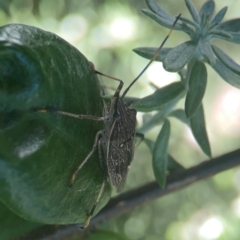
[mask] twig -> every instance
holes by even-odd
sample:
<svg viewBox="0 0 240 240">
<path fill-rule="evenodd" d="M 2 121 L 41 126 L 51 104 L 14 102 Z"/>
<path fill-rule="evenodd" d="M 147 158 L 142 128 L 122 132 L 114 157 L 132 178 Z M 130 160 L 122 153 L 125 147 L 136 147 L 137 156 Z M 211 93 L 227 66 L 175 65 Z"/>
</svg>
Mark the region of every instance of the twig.
<svg viewBox="0 0 240 240">
<path fill-rule="evenodd" d="M 198 181 L 212 176 L 218 173 L 237 166 L 240 165 L 240 149 L 234 151 L 208 161 L 206 161 L 198 165 L 185 170 L 180 171 L 170 175 L 167 179 L 167 185 L 165 189 L 161 189 L 156 182 L 152 182 L 133 190 L 124 193 L 110 200 L 108 204 L 104 207 L 96 217 L 92 219 L 90 227 L 91 228 L 102 222 L 120 215 L 140 205 L 166 195 Z M 67 226 L 43 226 L 21 237 L 14 239 L 17 240 L 26 240 L 30 239 L 43 240 L 56 240 L 54 239 L 63 240 L 75 236 L 84 236 L 85 231 L 81 232 L 79 229 L 79 225 L 69 225 Z"/>
</svg>

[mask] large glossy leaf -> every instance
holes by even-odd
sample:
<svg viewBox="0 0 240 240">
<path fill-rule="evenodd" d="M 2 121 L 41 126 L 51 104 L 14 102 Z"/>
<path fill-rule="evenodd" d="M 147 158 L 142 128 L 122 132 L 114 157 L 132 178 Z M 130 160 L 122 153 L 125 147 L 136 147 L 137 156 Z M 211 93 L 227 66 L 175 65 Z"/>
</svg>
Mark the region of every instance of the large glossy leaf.
<svg viewBox="0 0 240 240">
<path fill-rule="evenodd" d="M 145 112 L 162 109 L 163 106 L 177 98 L 185 91 L 185 89 L 181 82 L 175 82 L 157 90 L 152 94 L 139 100 L 135 102 L 134 101 L 133 107 L 139 111 Z"/>
<path fill-rule="evenodd" d="M 201 104 L 197 111 L 194 115 L 190 120 L 190 124 L 191 126 L 192 132 L 197 142 L 202 150 L 207 156 L 211 158 L 211 150 L 209 142 L 206 128 L 205 123 L 204 112 L 202 104 Z"/>
<path fill-rule="evenodd" d="M 69 180 L 73 172 L 84 159 L 92 148 L 96 132 L 102 129 L 102 123 L 88 120 L 80 120 L 65 116 L 47 113 L 39 113 L 32 111 L 32 108 L 52 108 L 72 113 L 102 116 L 103 107 L 97 77 L 88 61 L 78 50 L 56 35 L 31 26 L 12 24 L 0 28 L 0 147 L 0 200 L 17 214 L 29 220 L 46 223 L 56 223 L 60 224 L 79 223 L 84 221 L 96 198 L 103 180 L 97 151 L 89 160 L 77 176 L 72 189 L 68 188 Z M 96 212 L 108 201 L 111 189 L 107 186 L 101 199 Z"/>
<path fill-rule="evenodd" d="M 174 72 L 180 71 L 191 59 L 194 53 L 196 48 L 196 44 L 192 41 L 187 41 L 173 48 L 167 55 L 164 59 L 163 62 L 163 66 L 167 71 Z"/>
<path fill-rule="evenodd" d="M 38 223 L 36 223 L 28 221 L 18 216 L 9 210 L 4 204 L 0 202 L 0 230 L 1 228 L 0 235 L 0 240 L 7 240 L 12 238 L 29 231 L 41 225 Z"/>
<path fill-rule="evenodd" d="M 207 71 L 205 66 L 204 63 L 203 63 L 199 61 L 195 61 L 194 65 L 190 74 L 189 81 L 189 87 L 186 98 L 185 103 L 185 107 L 186 117 L 191 118 L 197 110 L 201 103 L 204 95 L 207 83 Z"/>
<path fill-rule="evenodd" d="M 168 158 L 167 152 L 168 148 L 168 144 L 170 133 L 170 122 L 167 120 L 165 120 L 161 130 L 157 138 L 153 151 L 153 169 L 155 177 L 158 183 L 162 188 L 165 187 L 166 181 L 167 162 Z"/>
</svg>

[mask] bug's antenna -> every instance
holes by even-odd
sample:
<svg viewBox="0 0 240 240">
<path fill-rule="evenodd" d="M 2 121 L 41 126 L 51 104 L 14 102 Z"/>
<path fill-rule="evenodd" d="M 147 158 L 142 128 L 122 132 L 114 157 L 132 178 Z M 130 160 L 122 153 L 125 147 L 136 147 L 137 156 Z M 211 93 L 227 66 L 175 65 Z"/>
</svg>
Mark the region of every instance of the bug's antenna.
<svg viewBox="0 0 240 240">
<path fill-rule="evenodd" d="M 132 82 L 125 90 L 122 95 L 121 98 L 125 98 L 124 97 L 132 86 L 141 76 L 146 70 L 154 60 L 155 60 L 162 48 L 165 43 L 170 35 L 176 24 L 181 15 L 180 13 L 176 18 L 176 19 L 173 24 L 168 34 L 163 41 L 157 50 L 152 58 L 142 71 L 140 73 Z"/>
</svg>

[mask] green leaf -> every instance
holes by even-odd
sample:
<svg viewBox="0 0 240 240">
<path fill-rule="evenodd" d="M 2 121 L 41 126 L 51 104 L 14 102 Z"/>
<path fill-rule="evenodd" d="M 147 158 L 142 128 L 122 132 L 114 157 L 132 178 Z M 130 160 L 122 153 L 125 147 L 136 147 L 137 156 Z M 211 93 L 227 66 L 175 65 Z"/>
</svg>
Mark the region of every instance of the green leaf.
<svg viewBox="0 0 240 240">
<path fill-rule="evenodd" d="M 185 108 L 186 116 L 190 119 L 195 113 L 199 107 L 202 101 L 205 92 L 207 81 L 207 71 L 205 66 L 204 63 L 200 62 L 201 61 L 196 61 L 194 65 L 190 74 L 189 83 L 189 87 L 186 98 L 185 104 Z"/>
<path fill-rule="evenodd" d="M 193 19 L 196 23 L 200 23 L 200 18 L 198 13 L 195 7 L 191 1 L 192 0 L 185 0 L 186 5 Z"/>
<path fill-rule="evenodd" d="M 229 32 L 228 32 L 221 30 L 214 29 L 210 31 L 209 32 L 209 37 L 210 39 L 214 38 L 218 38 L 226 41 L 232 41 L 233 39 L 233 37 L 231 33 Z"/>
<path fill-rule="evenodd" d="M 209 15 L 209 19 L 211 18 L 214 12 L 215 6 L 215 4 L 213 0 L 208 0 L 210 1 L 206 1 L 202 6 L 199 12 L 200 17 L 204 12 L 206 14 L 204 15 Z"/>
<path fill-rule="evenodd" d="M 0 3 L 0 9 L 4 12 L 6 12 L 4 13 L 10 17 L 11 17 L 10 11 L 10 8 L 12 1 L 13 0 L 1 0 Z"/>
<path fill-rule="evenodd" d="M 220 23 L 223 19 L 227 11 L 228 7 L 227 6 L 223 8 L 215 15 L 215 16 L 211 22 L 211 26 L 214 26 Z"/>
<path fill-rule="evenodd" d="M 48 113 L 40 113 L 32 111 L 33 108 L 51 108 L 72 113 L 101 116 L 103 111 L 103 106 L 97 77 L 87 59 L 75 48 L 55 34 L 25 25 L 12 24 L 0 28 L 0 67 L 1 71 L 0 80 L 0 141 L 1 145 L 0 154 L 0 198 L 2 202 L 18 215 L 28 220 L 51 224 L 67 224 L 84 222 L 96 199 L 103 180 L 103 176 L 100 166 L 97 151 L 87 162 L 77 176 L 72 189 L 68 188 L 70 177 L 92 148 L 96 133 L 103 128 L 103 123 L 94 121 L 76 119 L 66 116 Z M 106 186 L 95 214 L 106 204 L 110 196 L 110 187 Z"/>
<path fill-rule="evenodd" d="M 219 30 L 221 30 L 229 32 L 239 32 L 240 30 L 240 18 L 236 18 L 238 19 L 234 19 L 227 21 L 226 21 L 220 24 L 216 27 Z"/>
<path fill-rule="evenodd" d="M 177 98 L 171 102 L 167 104 L 160 110 L 151 118 L 147 121 L 146 120 L 143 124 L 137 131 L 143 133 L 143 134 L 150 130 L 154 127 L 159 125 L 166 117 L 172 110 L 178 102 L 179 100 L 179 98 Z"/>
<path fill-rule="evenodd" d="M 172 16 L 158 5 L 155 0 L 146 0 L 146 2 L 149 8 L 155 13 L 161 17 L 169 20 L 170 21 L 174 22 L 175 20 L 176 19 Z"/>
<path fill-rule="evenodd" d="M 133 49 L 134 52 L 143 57 L 147 59 L 151 60 L 154 55 L 156 52 L 158 48 L 148 47 L 139 47 L 141 48 L 137 48 Z M 154 61 L 158 61 L 162 62 L 163 60 L 170 51 L 173 48 L 162 48 L 160 52 Z"/>
<path fill-rule="evenodd" d="M 141 12 L 155 21 L 159 24 L 167 28 L 171 29 L 172 25 L 173 25 L 174 21 L 173 21 L 163 18 L 156 14 L 146 9 L 142 9 Z M 186 25 L 178 23 L 176 23 L 174 27 L 174 30 L 177 30 L 182 31 L 188 34 L 190 34 L 194 33 L 193 29 L 192 29 Z"/>
<path fill-rule="evenodd" d="M 201 104 L 198 109 L 197 111 L 190 120 L 191 128 L 193 134 L 198 144 L 204 153 L 210 158 L 211 158 L 211 150 L 208 138 L 206 129 L 204 116 L 204 112 L 202 104 Z"/>
<path fill-rule="evenodd" d="M 152 153 L 154 148 L 155 142 L 149 139 L 144 137 L 144 141 L 148 147 L 151 153 Z"/>
<path fill-rule="evenodd" d="M 152 94 L 137 101 L 133 103 L 133 109 L 134 107 L 137 111 L 146 112 L 160 109 L 165 105 L 171 102 L 175 99 L 179 97 L 185 90 L 181 82 L 175 82 L 157 90 Z"/>
<path fill-rule="evenodd" d="M 232 71 L 239 75 L 240 75 L 240 65 L 239 65 L 231 58 L 229 56 L 216 46 L 214 45 L 212 45 L 212 48 L 215 54 L 222 63 L 228 68 Z"/>
<path fill-rule="evenodd" d="M 196 44 L 192 41 L 187 41 L 177 46 L 170 51 L 167 55 L 163 61 L 163 67 L 168 71 L 173 72 L 177 72 L 181 70 L 191 59 L 194 54 L 196 48 Z"/>
<path fill-rule="evenodd" d="M 182 165 L 177 162 L 171 155 L 168 155 L 168 163 L 167 168 L 168 172 L 172 173 L 177 171 L 185 169 Z"/>
<path fill-rule="evenodd" d="M 166 183 L 166 177 L 167 163 L 168 157 L 167 152 L 169 139 L 170 133 L 170 122 L 166 119 L 158 136 L 154 147 L 153 154 L 153 169 L 155 177 L 160 187 L 164 188 Z"/>
<path fill-rule="evenodd" d="M 189 126 L 190 125 L 190 121 L 189 120 L 186 116 L 186 114 L 184 110 L 182 109 L 177 109 L 173 111 L 167 116 L 170 117 L 174 117 L 181 121 L 187 125 Z"/>
<path fill-rule="evenodd" d="M 199 42 L 199 48 L 202 55 L 205 59 L 210 65 L 214 65 L 216 60 L 215 56 L 213 52 L 210 44 L 208 40 L 204 39 L 201 38 Z"/>
<path fill-rule="evenodd" d="M 184 167 L 177 162 L 171 155 L 168 155 L 167 158 L 168 158 L 167 165 L 167 171 L 171 173 L 176 171 L 184 169 Z M 152 154 L 153 154 L 154 146 L 155 146 L 155 142 L 149 139 L 145 138 L 144 139 L 144 140 L 149 149 Z"/>
<path fill-rule="evenodd" d="M 216 61 L 214 65 L 212 66 L 217 73 L 227 82 L 232 85 L 238 88 L 240 88 L 240 75 L 237 74 L 232 71 L 223 64 L 220 60 L 216 59 Z"/>
<path fill-rule="evenodd" d="M 3 240 L 7 240 L 29 231 L 30 231 L 39 226 L 41 224 L 28 221 L 18 216 L 9 210 L 4 204 L 0 202 L 0 230 L 1 228 L 0 239 Z"/>
<path fill-rule="evenodd" d="M 188 63 L 186 68 L 184 68 L 179 72 L 177 73 L 181 73 L 181 81 L 185 87 L 186 88 L 188 88 L 189 80 L 191 72 L 196 60 L 196 58 L 192 58 Z"/>
</svg>

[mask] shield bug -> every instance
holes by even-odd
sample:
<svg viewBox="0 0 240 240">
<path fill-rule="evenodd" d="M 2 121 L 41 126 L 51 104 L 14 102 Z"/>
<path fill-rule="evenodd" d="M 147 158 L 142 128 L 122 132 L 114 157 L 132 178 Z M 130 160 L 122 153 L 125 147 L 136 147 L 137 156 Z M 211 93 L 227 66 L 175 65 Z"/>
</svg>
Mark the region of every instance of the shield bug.
<svg viewBox="0 0 240 240">
<path fill-rule="evenodd" d="M 78 173 L 87 162 L 95 151 L 98 149 L 100 164 L 103 174 L 103 182 L 99 191 L 98 195 L 88 216 L 83 227 L 81 228 L 85 228 L 89 225 L 91 218 L 104 190 L 107 180 L 119 191 L 123 188 L 129 167 L 132 161 L 134 153 L 134 140 L 135 136 L 139 136 L 143 138 L 143 134 L 136 133 L 135 129 L 136 125 L 136 117 L 137 111 L 131 107 L 132 102 L 128 103 L 124 103 L 123 99 L 131 87 L 136 82 L 158 55 L 173 29 L 180 16 L 180 14 L 174 22 L 168 34 L 152 58 L 146 66 L 125 90 L 121 96 L 120 95 L 123 85 L 123 81 L 117 78 L 112 77 L 95 70 L 93 63 L 92 65 L 94 73 L 101 75 L 119 82 L 118 87 L 111 99 L 110 104 L 105 104 L 105 113 L 103 117 L 99 117 L 86 115 L 79 115 L 52 109 L 38 109 L 35 111 L 44 113 L 49 112 L 80 119 L 85 119 L 97 121 L 104 121 L 104 129 L 96 133 L 96 134 L 93 146 L 90 152 L 74 172 L 71 177 L 69 186 L 72 186 Z"/>
</svg>

